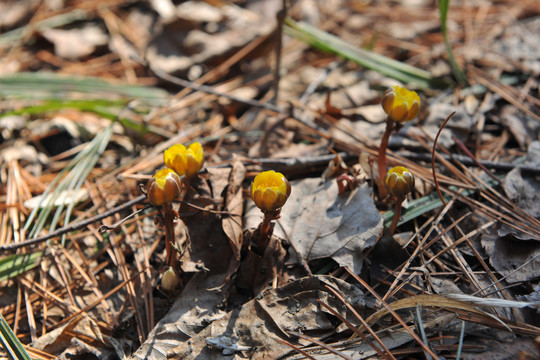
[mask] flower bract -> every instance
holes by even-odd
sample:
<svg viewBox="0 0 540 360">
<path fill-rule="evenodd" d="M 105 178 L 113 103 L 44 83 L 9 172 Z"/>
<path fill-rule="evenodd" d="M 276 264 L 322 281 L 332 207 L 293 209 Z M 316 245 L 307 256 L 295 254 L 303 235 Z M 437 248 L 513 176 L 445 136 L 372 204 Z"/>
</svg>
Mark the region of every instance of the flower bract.
<svg viewBox="0 0 540 360">
<path fill-rule="evenodd" d="M 291 186 L 288 180 L 281 173 L 273 171 L 265 171 L 256 176 L 251 186 L 251 196 L 255 204 L 264 212 L 269 212 L 278 210 L 284 205 L 290 194 L 291 190 Z"/>
<path fill-rule="evenodd" d="M 399 86 L 393 86 L 384 93 L 381 104 L 385 112 L 389 118 L 398 123 L 407 122 L 414 119 L 419 114 L 420 106 L 420 99 L 416 92 L 407 89 Z"/>
<path fill-rule="evenodd" d="M 164 162 L 167 167 L 175 171 L 179 175 L 183 175 L 188 179 L 200 171 L 204 163 L 204 152 L 200 143 L 196 142 L 191 144 L 188 148 L 181 144 L 177 144 L 170 147 L 164 151 Z"/>
<path fill-rule="evenodd" d="M 414 177 L 412 173 L 406 168 L 402 166 L 397 166 L 390 169 L 387 174 L 385 178 L 385 183 L 388 190 L 391 194 L 397 197 L 404 197 L 413 189 L 414 185 Z"/>
<path fill-rule="evenodd" d="M 155 174 L 149 181 L 146 189 L 148 198 L 153 205 L 159 206 L 177 199 L 181 195 L 182 191 L 183 183 L 180 177 L 171 169 L 166 168 L 158 171 Z"/>
</svg>

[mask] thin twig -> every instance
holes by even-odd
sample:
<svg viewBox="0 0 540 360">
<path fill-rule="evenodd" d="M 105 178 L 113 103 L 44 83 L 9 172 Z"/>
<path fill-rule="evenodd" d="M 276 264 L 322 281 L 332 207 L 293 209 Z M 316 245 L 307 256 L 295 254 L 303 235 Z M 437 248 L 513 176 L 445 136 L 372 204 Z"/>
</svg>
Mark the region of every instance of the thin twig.
<svg viewBox="0 0 540 360">
<path fill-rule="evenodd" d="M 279 94 L 279 87 L 281 75 L 281 60 L 282 48 L 283 26 L 284 20 L 287 15 L 287 0 L 282 0 L 282 9 L 278 11 L 276 15 L 277 21 L 277 34 L 276 57 L 276 62 L 274 72 L 274 85 L 273 83 L 274 92 L 273 96 L 270 102 L 274 105 L 276 105 L 278 100 Z"/>
<path fill-rule="evenodd" d="M 381 357 L 386 358 L 390 358 L 395 360 L 395 358 L 388 348 L 380 338 L 366 322 L 364 318 L 353 308 L 351 304 L 347 302 L 345 298 L 335 289 L 328 285 L 324 286 L 337 297 L 353 314 L 362 324 L 369 333 L 380 346 L 385 353 L 384 353 L 376 346 L 370 340 L 369 344 Z M 359 329 L 355 328 L 353 331 L 364 339 L 364 341 L 368 341 L 366 337 Z M 324 304 L 320 301 L 317 301 L 322 305 Z"/>
<path fill-rule="evenodd" d="M 489 176 L 493 179 L 500 185 L 501 185 L 501 180 L 494 175 L 482 164 L 481 164 L 471 152 L 459 138 L 454 135 L 453 134 L 452 138 L 457 146 L 468 156 L 470 157 L 473 162 Z"/>
<path fill-rule="evenodd" d="M 303 334 L 299 332 L 287 331 L 290 334 L 296 336 L 314 343 L 322 347 L 332 353 L 346 360 L 353 360 L 351 357 L 342 353 L 338 350 L 327 344 L 312 337 Z"/>
<path fill-rule="evenodd" d="M 378 355 L 382 358 L 388 358 L 378 347 L 374 345 L 373 341 L 371 341 L 351 323 L 342 316 L 335 310 L 331 307 L 323 302 L 317 298 L 317 302 L 333 315 L 335 316 L 352 331 L 359 336 L 360 336 L 363 341 L 371 346 Z"/>
<path fill-rule="evenodd" d="M 507 162 L 499 162 L 477 159 L 474 161 L 470 158 L 464 155 L 454 154 L 449 155 L 445 154 L 438 154 L 438 156 L 446 160 L 453 160 L 463 164 L 461 165 L 476 167 L 480 164 L 489 169 L 504 171 L 509 171 L 515 168 L 519 168 L 524 173 L 535 175 L 540 175 L 540 168 L 536 167 Z M 431 154 L 424 153 L 402 152 L 396 152 L 397 155 L 407 158 L 411 160 L 431 162 Z"/>
<path fill-rule="evenodd" d="M 361 278 L 349 268 L 345 266 L 345 269 L 348 273 L 374 296 L 381 304 L 401 325 L 415 340 L 422 348 L 427 354 L 431 355 L 434 359 L 438 359 L 437 355 L 419 338 L 417 334 L 412 331 L 403 320 L 374 290 Z"/>
<path fill-rule="evenodd" d="M 234 96 L 216 91 L 215 89 L 209 86 L 203 85 L 199 85 L 184 79 L 179 78 L 168 74 L 163 71 L 156 68 L 151 68 L 155 75 L 161 79 L 180 86 L 189 88 L 198 91 L 221 97 L 237 102 L 246 104 L 254 107 L 261 108 L 277 113 L 281 113 L 282 109 L 272 104 L 268 103 L 262 103 L 262 102 L 250 99 L 245 99 Z"/>
<path fill-rule="evenodd" d="M 101 233 L 106 231 L 115 230 L 124 223 L 131 218 L 151 207 L 154 205 L 148 205 L 143 208 L 136 211 L 112 225 L 104 225 L 106 224 L 101 225 L 98 231 Z"/>
<path fill-rule="evenodd" d="M 134 205 L 142 202 L 146 199 L 146 195 L 143 194 L 125 203 L 103 213 L 73 224 L 57 229 L 57 230 L 46 235 L 26 240 L 21 242 L 6 244 L 0 247 L 0 253 L 11 251 L 21 248 L 35 245 L 61 235 L 86 227 L 91 224 L 113 215 Z"/>
<path fill-rule="evenodd" d="M 434 140 L 432 151 L 432 159 L 431 157 L 432 170 L 433 178 L 436 189 L 440 199 L 441 199 L 442 203 L 446 206 L 446 202 L 440 190 L 437 178 L 435 167 L 435 160 L 436 148 L 438 140 L 442 131 L 447 123 L 452 117 L 456 112 L 455 111 L 448 116 L 440 127 Z"/>
<path fill-rule="evenodd" d="M 194 209 L 198 210 L 202 212 L 205 212 L 217 215 L 226 215 L 224 216 L 232 215 L 231 212 L 225 211 L 214 210 L 208 209 L 203 208 L 185 201 L 181 200 L 176 200 L 173 202 L 179 202 L 184 205 L 188 206 Z"/>
<path fill-rule="evenodd" d="M 301 354 L 307 358 L 312 360 L 316 360 L 315 358 L 310 355 L 305 351 L 301 349 L 295 345 L 285 340 L 278 338 L 276 338 L 277 341 L 292 348 L 295 351 Z"/>
</svg>

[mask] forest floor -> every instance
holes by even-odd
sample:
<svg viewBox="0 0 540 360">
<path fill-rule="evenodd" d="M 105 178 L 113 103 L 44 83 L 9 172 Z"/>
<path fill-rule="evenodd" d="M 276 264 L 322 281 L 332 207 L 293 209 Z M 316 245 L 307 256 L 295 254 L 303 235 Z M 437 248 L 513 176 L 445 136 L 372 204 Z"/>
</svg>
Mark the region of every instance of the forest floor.
<svg viewBox="0 0 540 360">
<path fill-rule="evenodd" d="M 410 0 L 392 1 L 300 0 L 188 1 L 154 0 L 13 0 L 0 2 L 0 321 L 0 358 L 121 359 L 539 359 L 540 347 L 540 1 L 451 1 Z M 171 204 L 155 206 L 155 193 L 146 185 L 157 170 L 164 168 L 164 151 L 175 144 L 202 144 L 205 165 L 192 178 L 181 178 L 184 190 Z M 387 149 L 380 150 L 387 124 L 393 125 L 380 105 L 386 89 L 398 85 L 417 92 L 421 106 L 417 117 L 392 129 Z M 251 198 L 253 177 L 266 170 L 278 171 L 291 183 L 291 193 L 280 212 L 261 212 Z M 403 165 L 416 179 L 405 196 L 389 196 L 379 173 Z M 271 219 L 269 231 L 260 225 L 264 217 Z"/>
</svg>

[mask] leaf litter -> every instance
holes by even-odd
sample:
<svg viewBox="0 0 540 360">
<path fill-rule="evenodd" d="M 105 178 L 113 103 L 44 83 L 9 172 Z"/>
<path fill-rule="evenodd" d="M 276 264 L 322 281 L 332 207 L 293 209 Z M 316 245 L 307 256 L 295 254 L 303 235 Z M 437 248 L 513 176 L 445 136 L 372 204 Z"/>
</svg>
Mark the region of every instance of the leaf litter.
<svg viewBox="0 0 540 360">
<path fill-rule="evenodd" d="M 287 5 L 285 31 L 311 31 L 329 42 L 317 50 L 286 35 L 279 44 L 276 16 L 284 4 L 280 1 L 222 3 L 211 2 L 133 1 L 86 2 L 77 0 L 17 6 L 2 15 L 2 111 L 0 144 L 2 281 L 0 312 L 34 358 L 224 358 L 448 358 L 460 353 L 465 360 L 489 357 L 533 359 L 538 356 L 538 245 L 540 231 L 537 192 L 538 160 L 538 44 L 534 40 L 540 12 L 536 3 L 450 4 L 447 26 L 453 50 L 473 86 L 465 89 L 454 88 L 440 32 L 437 6 L 423 2 L 382 3 L 297 1 Z M 378 198 L 374 189 L 378 143 L 385 125 L 379 103 L 383 90 L 397 81 L 358 65 L 367 48 L 423 71 L 411 73 L 424 76 L 421 117 L 391 136 L 388 165 L 404 165 L 416 172 L 417 184 L 394 237 L 382 225 L 393 215 L 393 200 Z M 153 223 L 159 212 L 144 205 L 139 188 L 162 163 L 162 151 L 172 144 L 201 141 L 207 154 L 206 169 L 193 179 L 179 208 L 180 218 L 176 225 L 178 251 L 182 252 L 179 288 L 168 291 L 160 284 L 165 262 L 164 231 Z M 38 197 L 76 154 L 115 120 L 109 144 L 81 186 L 86 196 L 73 203 L 72 221 L 58 224 L 68 242 L 63 248 L 55 236 L 30 247 L 23 225 L 31 211 L 28 200 Z M 262 170 L 281 170 L 293 183 L 292 193 L 274 226 L 267 247 L 259 248 L 261 214 L 246 193 L 252 178 Z M 458 111 L 439 137 L 435 166 L 446 205 L 438 199 L 431 169 L 432 142 L 441 122 L 453 111 Z M 275 96 L 274 50 L 282 45 L 279 93 Z M 336 151 L 344 157 L 331 178 L 321 176 Z M 61 119 L 69 133 L 53 127 L 54 119 Z M 407 24 L 395 20 L 395 13 L 410 20 Z M 338 194 L 337 180 L 348 190 Z M 101 223 L 113 230 L 98 232 Z M 65 195 L 58 203 L 70 206 Z M 503 183 L 487 178 L 486 171 Z M 23 264 L 10 272 L 9 265 Z"/>
</svg>

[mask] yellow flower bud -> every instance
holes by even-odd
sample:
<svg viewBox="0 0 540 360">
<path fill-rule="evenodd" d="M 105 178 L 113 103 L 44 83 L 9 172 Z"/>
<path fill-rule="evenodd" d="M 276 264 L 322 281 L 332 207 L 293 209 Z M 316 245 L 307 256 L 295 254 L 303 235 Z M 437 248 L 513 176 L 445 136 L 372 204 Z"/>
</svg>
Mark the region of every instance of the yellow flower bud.
<svg viewBox="0 0 540 360">
<path fill-rule="evenodd" d="M 183 183 L 179 176 L 175 172 L 170 169 L 165 168 L 158 171 L 149 181 L 146 189 L 148 198 L 153 205 L 160 206 L 176 199 L 181 195 L 182 191 Z"/>
<path fill-rule="evenodd" d="M 199 172 L 204 163 L 204 152 L 200 143 L 196 142 L 191 144 L 188 148 L 181 144 L 177 144 L 170 147 L 164 151 L 164 162 L 167 167 L 175 171 L 178 175 L 182 175 L 189 178 Z"/>
<path fill-rule="evenodd" d="M 180 282 L 180 280 L 177 275 L 173 269 L 173 268 L 169 267 L 163 274 L 162 276 L 161 283 L 162 288 L 167 291 L 172 292 L 177 288 Z"/>
<path fill-rule="evenodd" d="M 394 121 L 400 123 L 412 120 L 419 114 L 420 106 L 420 99 L 416 92 L 407 90 L 406 88 L 398 86 L 394 86 L 384 92 L 381 104 L 388 117 Z"/>
<path fill-rule="evenodd" d="M 258 207 L 264 212 L 269 212 L 278 210 L 284 205 L 291 192 L 291 186 L 287 179 L 279 172 L 271 171 L 266 171 L 257 175 L 252 183 L 250 192 L 253 200 L 257 207 Z"/>
<path fill-rule="evenodd" d="M 385 178 L 385 183 L 388 190 L 391 194 L 397 197 L 404 197 L 413 189 L 414 185 L 414 177 L 412 173 L 406 168 L 402 166 L 398 166 L 390 169 L 387 174 Z"/>
</svg>

